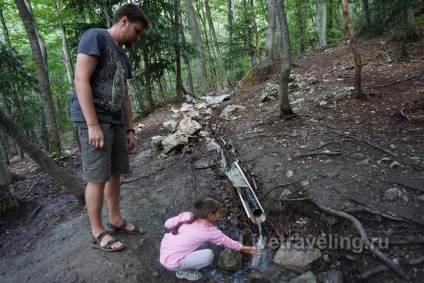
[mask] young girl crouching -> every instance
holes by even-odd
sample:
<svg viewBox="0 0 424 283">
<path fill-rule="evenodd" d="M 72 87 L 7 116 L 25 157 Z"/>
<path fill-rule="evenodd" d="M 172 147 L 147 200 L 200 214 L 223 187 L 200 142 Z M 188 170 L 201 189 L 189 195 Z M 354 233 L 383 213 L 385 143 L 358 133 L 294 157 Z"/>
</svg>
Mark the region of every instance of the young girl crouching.
<svg viewBox="0 0 424 283">
<path fill-rule="evenodd" d="M 245 246 L 240 243 L 229 238 L 213 224 L 217 221 L 221 214 L 222 204 L 214 198 L 210 197 L 200 197 L 194 204 L 193 212 L 184 212 L 174 217 L 167 220 L 163 226 L 171 231 L 165 234 L 161 242 L 160 253 L 160 263 L 167 269 L 171 271 L 176 271 L 176 277 L 180 279 L 187 279 L 191 281 L 195 281 L 200 279 L 203 275 L 198 270 L 211 264 L 214 257 L 212 250 L 208 249 L 196 250 L 204 243 L 209 242 L 235 250 L 254 255 L 261 252 L 259 248 Z"/>
</svg>

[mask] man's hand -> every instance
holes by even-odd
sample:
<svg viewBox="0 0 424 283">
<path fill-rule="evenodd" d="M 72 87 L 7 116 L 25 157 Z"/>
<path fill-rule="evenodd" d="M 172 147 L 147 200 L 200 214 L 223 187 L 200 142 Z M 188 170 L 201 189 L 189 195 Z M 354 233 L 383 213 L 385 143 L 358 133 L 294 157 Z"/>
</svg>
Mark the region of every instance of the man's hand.
<svg viewBox="0 0 424 283">
<path fill-rule="evenodd" d="M 137 150 L 137 144 L 135 138 L 135 134 L 132 132 L 130 132 L 126 135 L 128 135 L 128 151 L 130 155 L 133 154 L 135 154 Z"/>
<path fill-rule="evenodd" d="M 103 148 L 105 144 L 104 143 L 104 138 L 103 133 L 99 125 L 95 126 L 89 126 L 88 129 L 88 136 L 89 138 L 87 143 L 97 148 Z"/>
</svg>

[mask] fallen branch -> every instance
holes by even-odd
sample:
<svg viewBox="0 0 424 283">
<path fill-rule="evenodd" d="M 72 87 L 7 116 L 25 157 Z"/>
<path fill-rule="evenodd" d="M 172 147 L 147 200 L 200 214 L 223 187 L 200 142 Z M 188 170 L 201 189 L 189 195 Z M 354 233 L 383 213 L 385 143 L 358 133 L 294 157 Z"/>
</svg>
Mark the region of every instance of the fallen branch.
<svg viewBox="0 0 424 283">
<path fill-rule="evenodd" d="M 387 181 L 382 181 L 386 183 L 396 184 L 404 187 L 408 189 L 416 190 L 422 192 L 424 192 L 424 188 L 413 187 L 413 186 L 399 182 Z"/>
<path fill-rule="evenodd" d="M 343 153 L 341 152 L 337 152 L 323 151 L 325 152 L 320 152 L 304 154 L 295 155 L 294 158 L 303 157 L 313 156 L 320 155 L 339 155 Z"/>
<path fill-rule="evenodd" d="M 352 208 L 345 211 L 347 213 L 352 214 L 360 212 L 366 212 L 370 214 L 377 215 L 391 220 L 400 221 L 404 221 L 406 220 L 400 217 L 390 215 L 376 210 L 365 207 L 359 207 L 357 208 Z"/>
<path fill-rule="evenodd" d="M 266 198 L 268 194 L 277 189 L 281 187 L 283 187 L 291 185 L 296 183 L 300 180 L 296 180 L 296 181 L 290 183 L 278 185 L 268 191 L 262 198 L 266 199 L 264 198 Z"/>
<path fill-rule="evenodd" d="M 163 170 L 171 167 L 180 162 L 178 161 L 177 161 L 168 166 L 164 166 L 160 168 L 154 172 L 151 173 L 147 175 L 142 176 L 138 178 L 132 179 L 121 181 L 122 184 L 127 183 L 133 182 L 137 181 L 141 179 L 147 178 Z"/>
<path fill-rule="evenodd" d="M 420 257 L 415 259 L 405 260 L 401 260 L 400 263 L 406 265 L 411 265 L 409 266 L 417 265 L 423 262 L 424 262 L 424 256 L 422 256 Z"/>
<path fill-rule="evenodd" d="M 389 270 L 389 268 L 388 267 L 384 265 L 381 265 L 373 269 L 367 271 L 358 275 L 358 279 L 365 280 L 372 276 L 385 271 Z"/>
<path fill-rule="evenodd" d="M 374 88 L 379 88 L 388 86 L 396 84 L 410 80 L 420 76 L 421 75 L 423 74 L 421 73 L 414 75 L 408 78 L 401 80 L 397 80 L 397 81 L 386 84 L 374 86 Z"/>
<path fill-rule="evenodd" d="M 349 137 L 349 138 L 364 142 L 373 147 L 382 151 L 396 159 L 397 159 L 397 156 L 388 150 L 385 149 L 377 145 L 371 143 L 363 139 L 353 136 L 336 132 L 332 131 L 332 132 L 341 136 Z"/>
<path fill-rule="evenodd" d="M 361 236 L 361 242 L 365 245 L 365 249 L 367 249 L 378 258 L 383 261 L 383 263 L 400 276 L 403 280 L 409 280 L 409 276 L 397 265 L 392 261 L 372 244 L 369 240 L 364 228 L 358 219 L 351 215 L 340 211 L 336 211 L 332 209 L 318 204 L 315 200 L 309 198 L 308 202 L 309 201 L 313 203 L 321 210 L 327 213 L 340 217 L 347 219 L 354 225 L 359 232 Z"/>
<path fill-rule="evenodd" d="M 390 239 L 389 242 L 390 245 L 400 245 L 417 244 L 424 244 L 424 239 L 416 239 L 402 240 Z"/>
</svg>

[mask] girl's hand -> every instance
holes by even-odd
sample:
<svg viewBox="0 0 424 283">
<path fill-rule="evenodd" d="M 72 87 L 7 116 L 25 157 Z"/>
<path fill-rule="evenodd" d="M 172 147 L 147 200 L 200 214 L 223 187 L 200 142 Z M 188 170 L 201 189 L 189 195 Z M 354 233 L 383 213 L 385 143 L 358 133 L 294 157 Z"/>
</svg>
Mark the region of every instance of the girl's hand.
<svg viewBox="0 0 424 283">
<path fill-rule="evenodd" d="M 257 247 L 251 246 L 252 247 L 247 246 L 243 246 L 241 250 L 242 252 L 247 253 L 253 255 L 260 254 L 262 250 L 263 249 L 261 249 Z"/>
</svg>

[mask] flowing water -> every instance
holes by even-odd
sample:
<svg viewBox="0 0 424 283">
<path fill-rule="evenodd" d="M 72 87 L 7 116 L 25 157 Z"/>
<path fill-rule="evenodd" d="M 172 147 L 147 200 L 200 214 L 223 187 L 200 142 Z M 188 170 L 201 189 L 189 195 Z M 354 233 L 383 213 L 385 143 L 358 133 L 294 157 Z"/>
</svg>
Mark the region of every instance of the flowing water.
<svg viewBox="0 0 424 283">
<path fill-rule="evenodd" d="M 251 266 L 249 267 L 254 268 L 258 268 L 261 258 L 261 257 L 265 251 L 264 249 L 265 245 L 263 238 L 262 231 L 262 227 L 260 218 L 256 218 L 256 222 L 258 226 L 259 231 L 258 240 L 256 243 L 255 247 L 259 248 L 263 251 L 262 252 L 256 255 L 252 256 Z"/>
</svg>

